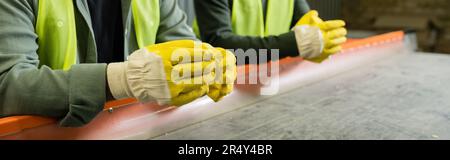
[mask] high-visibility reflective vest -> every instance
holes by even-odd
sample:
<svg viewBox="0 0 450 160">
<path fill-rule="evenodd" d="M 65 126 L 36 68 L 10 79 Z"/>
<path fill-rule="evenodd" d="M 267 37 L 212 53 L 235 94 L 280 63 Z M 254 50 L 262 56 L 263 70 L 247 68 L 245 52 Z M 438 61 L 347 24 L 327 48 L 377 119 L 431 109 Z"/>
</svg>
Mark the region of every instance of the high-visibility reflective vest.
<svg viewBox="0 0 450 160">
<path fill-rule="evenodd" d="M 54 69 L 61 69 L 68 70 L 71 66 L 77 62 L 77 37 L 75 17 L 75 12 L 73 0 L 39 0 L 38 9 L 38 13 L 35 31 L 38 36 L 38 43 L 39 47 L 38 52 L 40 63 L 40 65 L 46 65 Z M 160 20 L 160 15 L 159 0 L 132 0 L 131 4 L 138 46 L 141 48 L 155 43 L 156 36 Z"/>
<path fill-rule="evenodd" d="M 266 20 L 264 25 L 263 5 L 261 0 L 233 0 L 232 13 L 232 25 L 233 33 L 243 36 L 257 36 L 262 37 L 274 35 L 279 35 L 290 31 L 294 10 L 294 0 L 268 0 L 268 5 L 266 13 Z M 197 19 L 194 19 L 192 26 L 194 31 L 199 38 L 200 36 L 200 31 L 199 26 Z"/>
<path fill-rule="evenodd" d="M 291 27 L 294 10 L 294 0 L 268 0 L 267 5 L 266 15 L 266 19 L 264 22 L 264 9 L 261 0 L 233 0 L 232 13 L 232 28 L 234 33 L 238 35 L 245 36 L 258 36 L 262 37 L 274 35 L 278 35 L 289 32 Z"/>
</svg>

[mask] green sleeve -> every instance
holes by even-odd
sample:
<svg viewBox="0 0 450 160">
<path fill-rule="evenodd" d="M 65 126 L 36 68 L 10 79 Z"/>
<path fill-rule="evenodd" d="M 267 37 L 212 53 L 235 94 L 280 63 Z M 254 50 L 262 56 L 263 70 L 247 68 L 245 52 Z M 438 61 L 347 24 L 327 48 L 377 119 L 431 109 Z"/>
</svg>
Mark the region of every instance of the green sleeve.
<svg viewBox="0 0 450 160">
<path fill-rule="evenodd" d="M 230 49 L 245 49 L 243 50 L 252 49 L 279 49 L 280 53 L 280 58 L 291 56 L 297 56 L 299 55 L 294 32 L 289 32 L 276 36 L 259 37 L 251 36 L 241 36 L 233 33 L 231 21 L 231 6 L 232 0 L 195 0 L 196 15 L 201 33 L 201 38 L 206 42 L 210 43 L 215 46 Z"/>
<path fill-rule="evenodd" d="M 168 41 L 184 39 L 197 40 L 197 39 L 192 29 L 187 22 L 188 17 L 186 15 L 180 8 L 175 0 L 160 0 L 160 24 L 156 41 L 158 43 L 166 42 Z"/>
<path fill-rule="evenodd" d="M 7 1 L 0 1 L 0 106 L 0 117 L 20 115 L 35 115 L 51 117 L 60 119 L 60 125 L 75 127 L 83 125 L 91 121 L 103 108 L 105 102 L 106 64 L 88 64 L 74 65 L 69 71 L 53 70 L 46 66 L 39 67 L 39 61 L 37 53 L 38 44 L 36 42 L 38 37 L 35 33 L 34 29 L 35 19 L 35 10 L 36 6 L 35 1 L 27 0 L 9 0 Z"/>
</svg>

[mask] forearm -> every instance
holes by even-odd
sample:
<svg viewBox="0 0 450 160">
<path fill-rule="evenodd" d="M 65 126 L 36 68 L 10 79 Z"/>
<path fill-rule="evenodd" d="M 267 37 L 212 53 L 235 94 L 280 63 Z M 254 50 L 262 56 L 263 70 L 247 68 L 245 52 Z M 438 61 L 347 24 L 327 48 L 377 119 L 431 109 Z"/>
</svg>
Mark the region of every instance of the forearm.
<svg viewBox="0 0 450 160">
<path fill-rule="evenodd" d="M 36 115 L 56 118 L 61 120 L 61 126 L 80 126 L 88 123 L 102 110 L 106 99 L 105 92 L 105 65 L 74 65 L 70 71 L 53 70 L 44 66 L 39 69 L 27 63 L 18 63 L 2 74 L 1 73 L 0 93 L 0 117 L 20 115 Z M 5 65 L 2 65 L 2 70 L 4 69 Z"/>
<path fill-rule="evenodd" d="M 289 57 L 298 56 L 298 50 L 296 46 L 295 34 L 293 32 L 289 32 L 278 36 L 258 37 L 245 36 L 241 36 L 231 33 L 216 35 L 210 36 L 212 37 L 205 42 L 211 43 L 214 46 L 222 47 L 228 49 L 242 49 L 244 50 L 253 49 L 257 50 L 262 49 L 269 49 L 267 50 L 275 49 L 279 49 L 279 57 L 282 58 Z"/>
</svg>

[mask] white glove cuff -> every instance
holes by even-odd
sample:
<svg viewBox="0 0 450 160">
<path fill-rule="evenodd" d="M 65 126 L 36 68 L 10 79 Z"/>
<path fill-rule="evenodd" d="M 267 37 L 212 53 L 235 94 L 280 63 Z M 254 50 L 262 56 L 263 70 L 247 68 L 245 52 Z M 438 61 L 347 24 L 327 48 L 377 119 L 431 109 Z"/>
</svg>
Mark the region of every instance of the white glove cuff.
<svg viewBox="0 0 450 160">
<path fill-rule="evenodd" d="M 163 63 L 161 58 L 155 54 L 150 53 L 145 49 L 141 49 L 130 55 L 127 62 L 116 64 L 111 64 L 108 68 L 108 82 L 110 85 L 111 92 L 115 98 L 119 99 L 124 98 L 137 98 L 141 102 L 157 101 L 159 105 L 169 104 L 171 99 L 170 93 L 167 81 Z"/>
<path fill-rule="evenodd" d="M 324 49 L 324 44 L 323 35 L 319 27 L 305 25 L 301 25 L 293 28 L 293 30 L 295 33 L 297 45 L 301 58 L 310 59 L 320 56 Z"/>
<path fill-rule="evenodd" d="M 107 77 L 108 83 L 112 96 L 116 99 L 121 99 L 130 98 L 134 97 L 129 89 L 128 83 L 127 81 L 126 74 L 127 62 L 122 62 L 124 63 L 112 63 L 108 65 L 107 70 Z"/>
</svg>

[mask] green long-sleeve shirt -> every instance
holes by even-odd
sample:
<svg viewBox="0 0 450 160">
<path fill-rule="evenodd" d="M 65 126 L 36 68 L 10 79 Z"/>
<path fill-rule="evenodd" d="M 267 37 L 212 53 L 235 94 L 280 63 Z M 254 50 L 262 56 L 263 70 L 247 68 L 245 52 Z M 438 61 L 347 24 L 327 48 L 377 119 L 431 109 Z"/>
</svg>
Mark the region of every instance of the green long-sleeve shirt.
<svg viewBox="0 0 450 160">
<path fill-rule="evenodd" d="M 290 32 L 276 36 L 261 37 L 247 36 L 241 36 L 233 33 L 231 21 L 232 6 L 233 0 L 195 0 L 196 15 L 201 33 L 202 40 L 211 44 L 214 46 L 230 49 L 245 49 L 243 50 L 252 49 L 279 49 L 280 53 L 280 58 L 291 56 L 297 56 L 299 55 L 294 32 Z M 294 27 L 297 21 L 306 13 L 310 10 L 308 3 L 304 0 L 295 0 L 293 20 L 291 27 Z"/>
<path fill-rule="evenodd" d="M 39 67 L 39 58 L 37 54 L 38 45 L 37 40 L 39 38 L 35 32 L 35 26 L 38 10 L 38 0 L 1 0 L 0 5 L 0 117 L 19 115 L 37 115 L 58 118 L 62 126 L 81 126 L 91 121 L 103 108 L 106 98 L 106 70 L 107 64 L 97 64 L 97 58 L 96 47 L 87 0 L 74 0 L 78 46 L 78 56 L 79 64 L 74 65 L 69 71 L 53 70 L 46 66 Z M 178 7 L 174 0 L 160 0 L 160 24 L 156 40 L 156 43 L 180 39 L 196 39 L 186 21 L 186 16 Z M 131 0 L 122 0 L 122 10 L 125 42 L 123 51 L 116 51 L 123 53 L 125 58 L 138 48 L 136 40 L 131 10 Z"/>
</svg>

